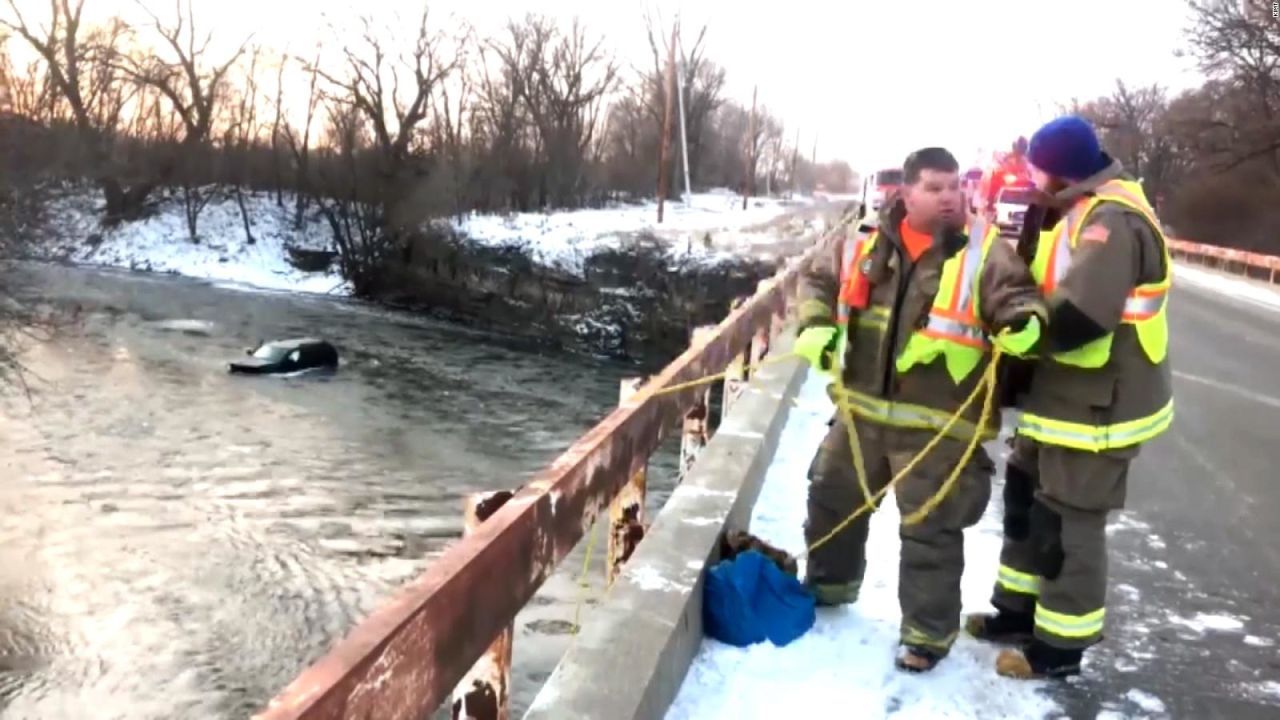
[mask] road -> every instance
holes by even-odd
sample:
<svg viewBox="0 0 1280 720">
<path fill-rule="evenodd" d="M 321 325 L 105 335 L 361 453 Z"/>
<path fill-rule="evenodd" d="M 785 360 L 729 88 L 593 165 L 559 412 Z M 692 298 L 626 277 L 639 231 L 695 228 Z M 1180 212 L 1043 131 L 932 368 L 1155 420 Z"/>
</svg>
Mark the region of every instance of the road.
<svg viewBox="0 0 1280 720">
<path fill-rule="evenodd" d="M 1094 718 L 1108 710 L 1137 716 L 1237 720 L 1280 717 L 1280 457 L 1280 312 L 1183 281 L 1171 297 L 1171 356 L 1175 374 L 1176 418 L 1172 430 L 1143 450 L 1131 475 L 1127 511 L 1114 519 L 1110 532 L 1112 558 L 1108 638 L 1091 654 L 1085 676 L 1055 694 L 1073 718 Z M 1144 712 L 1135 689 L 1160 698 Z"/>
</svg>

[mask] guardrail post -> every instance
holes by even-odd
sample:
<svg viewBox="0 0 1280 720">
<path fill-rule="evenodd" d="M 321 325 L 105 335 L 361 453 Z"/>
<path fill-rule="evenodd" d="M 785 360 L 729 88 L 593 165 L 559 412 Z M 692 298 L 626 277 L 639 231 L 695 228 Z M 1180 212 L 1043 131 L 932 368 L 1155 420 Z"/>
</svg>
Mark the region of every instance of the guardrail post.
<svg viewBox="0 0 1280 720">
<path fill-rule="evenodd" d="M 746 381 L 746 366 L 749 354 L 749 346 L 734 357 L 727 367 L 723 385 L 721 404 L 721 419 L 726 418 L 732 406 L 745 387 Z M 732 302 L 730 308 L 731 313 L 746 302 L 746 298 L 740 297 Z"/>
<path fill-rule="evenodd" d="M 698 391 L 696 404 L 684 415 L 679 480 L 681 482 L 686 477 L 701 450 L 708 442 L 708 421 L 710 402 L 710 384 Z M 716 326 L 701 326 L 694 329 L 691 338 L 691 344 L 696 345 L 706 336 L 714 332 Z"/>
<path fill-rule="evenodd" d="M 607 550 L 606 575 L 607 583 L 611 585 L 621 570 L 622 566 L 631 555 L 644 534 L 644 510 L 646 490 L 646 468 L 641 468 L 621 489 L 611 502 L 609 508 L 609 532 Z M 639 390 L 646 378 L 625 378 L 620 382 L 619 404 L 624 403 Z"/>
<path fill-rule="evenodd" d="M 508 720 L 512 650 L 514 624 L 510 624 L 502 631 L 454 690 L 451 720 Z M 465 498 L 463 536 L 470 535 L 514 495 L 509 491 L 470 494 Z"/>
<path fill-rule="evenodd" d="M 769 329 L 762 327 L 755 332 L 751 342 L 749 362 L 751 367 L 751 375 L 754 375 L 755 368 L 763 359 L 768 352 L 770 339 L 769 334 Z"/>
<path fill-rule="evenodd" d="M 769 330 L 769 342 L 771 345 L 777 341 L 781 334 L 786 323 L 788 305 L 785 303 L 778 306 L 771 315 Z M 786 298 L 789 304 L 790 298 Z"/>
</svg>

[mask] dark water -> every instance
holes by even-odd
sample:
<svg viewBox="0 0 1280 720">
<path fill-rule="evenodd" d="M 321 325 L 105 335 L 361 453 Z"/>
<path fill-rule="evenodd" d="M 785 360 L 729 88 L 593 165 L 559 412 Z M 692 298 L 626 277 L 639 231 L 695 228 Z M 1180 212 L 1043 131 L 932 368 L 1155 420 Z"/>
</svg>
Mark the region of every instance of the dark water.
<svg viewBox="0 0 1280 720">
<path fill-rule="evenodd" d="M 516 487 L 613 408 L 622 376 L 640 374 L 634 367 L 556 352 L 336 299 L 253 292 L 172 278 L 22 264 L 0 278 L 20 295 L 82 310 L 79 321 L 50 342 L 30 344 L 23 357 L 36 375 L 31 401 L 10 392 L 0 410 L 0 718 L 242 718 L 258 708 L 397 586 L 420 572 L 459 531 L 461 498 L 470 491 Z M 582 563 L 572 556 L 517 621 L 515 707 L 521 712 L 568 643 L 563 632 L 581 596 L 570 577 Z M 303 335 L 325 336 L 338 346 L 344 362 L 336 374 L 285 378 L 231 377 L 224 363 L 259 340 Z M 670 453 L 656 460 L 652 505 L 669 490 Z"/>
</svg>

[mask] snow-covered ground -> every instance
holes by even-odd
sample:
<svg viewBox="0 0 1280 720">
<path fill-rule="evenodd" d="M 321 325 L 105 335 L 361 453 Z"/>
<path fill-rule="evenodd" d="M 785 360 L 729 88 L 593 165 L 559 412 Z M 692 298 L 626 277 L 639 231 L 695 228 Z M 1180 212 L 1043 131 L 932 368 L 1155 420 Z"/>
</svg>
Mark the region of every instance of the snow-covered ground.
<svg viewBox="0 0 1280 720">
<path fill-rule="evenodd" d="M 581 273 L 583 261 L 595 251 L 620 245 L 627 236 L 647 232 L 667 241 L 676 259 L 713 264 L 750 254 L 757 245 L 771 243 L 774 239 L 760 228 L 790 209 L 811 205 L 811 198 L 798 198 L 790 201 L 773 198 L 752 198 L 744 211 L 741 196 L 728 191 L 691 194 L 687 202 L 678 201 L 665 203 L 663 223 L 657 223 L 657 204 L 653 201 L 601 209 L 589 209 L 552 213 L 521 213 L 504 216 L 475 214 L 457 224 L 457 229 L 480 244 L 526 247 L 537 262 L 577 274 Z"/>
<path fill-rule="evenodd" d="M 245 197 L 255 244 L 247 243 L 239 205 L 230 193 L 219 193 L 201 212 L 198 222 L 199 243 L 190 241 L 180 194 L 162 198 L 155 216 L 107 230 L 99 227 L 101 197 L 95 190 L 64 191 L 50 205 L 49 216 L 56 238 L 51 253 L 74 263 L 161 272 L 277 290 L 346 294 L 350 288 L 335 271 L 311 273 L 300 271 L 288 262 L 287 246 L 311 250 L 332 250 L 331 232 L 326 222 L 312 207 L 299 230 L 293 229 L 293 201 L 287 196 L 281 208 L 271 194 L 253 194 Z M 757 248 L 777 241 L 763 226 L 791 209 L 812 205 L 813 199 L 752 198 L 744 211 L 741 197 L 728 191 L 692 194 L 687 202 L 667 202 L 663 224 L 657 224 L 655 201 L 600 209 L 502 215 L 473 214 L 455 222 L 455 229 L 477 245 L 525 248 L 536 262 L 580 274 L 585 260 L 595 251 L 620 245 L 638 233 L 649 232 L 668 243 L 673 260 L 711 265 L 756 253 Z"/>
<path fill-rule="evenodd" d="M 240 209 L 234 197 L 215 197 L 200 213 L 197 225 L 198 243 L 191 242 L 180 196 L 163 197 L 156 215 L 109 229 L 99 227 L 101 196 L 92 191 L 62 193 L 49 207 L 48 218 L 59 239 L 54 248 L 67 260 L 77 263 L 174 274 L 268 289 L 302 292 L 348 294 L 348 286 L 336 271 L 305 273 L 289 264 L 286 246 L 316 250 L 331 248 L 331 233 L 323 218 L 306 214 L 301 230 L 293 230 L 293 199 L 285 197 L 284 207 L 277 206 L 273 195 L 256 193 L 245 198 L 255 243 L 247 243 Z"/>
<path fill-rule="evenodd" d="M 993 672 L 997 649 L 961 635 L 948 658 L 927 675 L 901 673 L 893 666 L 901 617 L 897 597 L 899 513 L 888 497 L 871 522 L 867 571 L 859 602 L 850 608 L 820 609 L 816 626 L 803 637 L 782 649 L 766 642 L 742 650 L 706 638 L 668 715 L 668 720 L 689 720 L 848 716 L 866 719 L 1016 718 L 1025 720 L 1061 716 L 1058 706 L 1040 692 L 1045 683 L 1004 680 Z M 822 375 L 811 372 L 788 419 L 752 517 L 751 532 L 795 554 L 802 550 L 806 497 L 806 469 L 823 436 L 832 411 Z M 987 611 L 1002 541 L 998 503 L 993 503 L 981 523 L 965 533 L 966 568 L 963 583 L 964 613 Z M 1005 456 L 1004 442 L 996 441 L 988 448 Z"/>
</svg>

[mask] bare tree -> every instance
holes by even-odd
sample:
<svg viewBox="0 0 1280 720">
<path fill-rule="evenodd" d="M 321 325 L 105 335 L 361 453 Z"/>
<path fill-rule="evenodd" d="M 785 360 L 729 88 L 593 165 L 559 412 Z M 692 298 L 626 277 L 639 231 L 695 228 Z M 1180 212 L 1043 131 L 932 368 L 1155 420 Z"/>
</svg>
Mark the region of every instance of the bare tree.
<svg viewBox="0 0 1280 720">
<path fill-rule="evenodd" d="M 114 161 L 112 149 L 123 103 L 121 94 L 110 92 L 119 79 L 112 60 L 118 53 L 118 46 L 126 28 L 118 21 L 86 38 L 81 18 L 84 0 L 49 0 L 50 18 L 47 28 L 34 27 L 26 19 L 17 0 L 6 0 L 11 15 L 0 19 L 0 24 L 27 42 L 43 60 L 49 84 L 68 110 L 84 154 L 89 158 L 88 169 L 103 192 L 106 205 L 106 221 L 110 223 L 138 215 L 155 184 L 146 179 L 126 188 L 121 169 Z"/>
<path fill-rule="evenodd" d="M 521 21 L 508 23 L 508 36 L 504 42 L 492 42 L 489 46 L 505 68 L 511 92 L 534 129 L 533 152 L 539 166 L 538 204 L 543 207 L 573 205 L 584 192 L 585 158 L 599 128 L 603 97 L 614 88 L 617 77 L 617 65 L 605 50 L 603 38 L 590 40 L 584 29 L 576 20 L 563 32 L 548 17 L 529 15 Z"/>
<path fill-rule="evenodd" d="M 438 154 L 436 175 L 447 188 L 446 192 L 451 199 L 452 213 L 461 213 L 466 203 L 465 193 L 466 179 L 470 172 L 470 164 L 465 143 L 466 119 L 471 108 L 469 102 L 473 95 L 469 73 L 459 73 L 456 90 L 451 93 L 448 84 L 443 85 L 433 106 L 431 129 L 432 143 Z"/>
<path fill-rule="evenodd" d="M 1202 69 L 1214 79 L 1229 80 L 1241 91 L 1232 99 L 1234 104 L 1245 103 L 1249 111 L 1226 118 L 1219 112 L 1203 119 L 1201 131 L 1224 130 L 1232 135 L 1233 150 L 1218 165 L 1219 171 L 1226 171 L 1258 159 L 1265 160 L 1273 174 L 1280 175 L 1280 24 L 1271 17 L 1271 4 L 1259 0 L 1191 0 L 1192 24 L 1186 31 L 1191 53 L 1199 60 Z"/>
<path fill-rule="evenodd" d="M 283 176 L 281 165 L 280 141 L 282 136 L 283 111 L 284 105 L 284 81 L 285 71 L 290 61 L 286 52 L 280 56 L 277 71 L 274 101 L 275 112 L 270 135 L 271 141 L 271 150 L 274 178 L 276 203 L 278 207 L 283 207 Z"/>
<path fill-rule="evenodd" d="M 255 47 L 249 54 L 249 62 L 238 88 L 238 101 L 228 107 L 228 116 L 223 141 L 223 149 L 229 160 L 227 174 L 240 211 L 247 244 L 256 244 L 244 195 L 250 152 L 257 135 L 258 126 L 257 113 L 258 90 L 257 83 L 257 71 L 260 48 Z"/>
<path fill-rule="evenodd" d="M 1136 176 L 1143 178 L 1149 191 L 1153 194 L 1168 190 L 1178 174 L 1184 170 L 1190 158 L 1178 146 L 1175 134 L 1164 123 L 1169 107 L 1169 101 L 1164 90 L 1157 85 L 1134 88 L 1127 85 L 1121 80 L 1117 80 L 1115 93 L 1084 104 L 1077 104 L 1075 111 L 1086 117 L 1099 129 L 1102 141 L 1112 155 L 1116 157 Z"/>
<path fill-rule="evenodd" d="M 315 67 L 317 74 L 328 83 L 328 100 L 346 108 L 370 128 L 375 165 L 371 193 L 379 200 L 377 213 L 361 207 L 357 214 L 366 219 L 375 239 L 358 244 L 351 233 L 350 211 L 332 203 L 326 210 L 333 231 L 346 233 L 345 237 L 336 237 L 345 273 L 359 293 L 367 290 L 386 260 L 403 244 L 403 235 L 424 220 L 422 203 L 414 202 L 423 168 L 414 158 L 414 144 L 419 124 L 428 117 L 433 99 L 442 82 L 461 67 L 462 55 L 445 53 L 446 35 L 432 28 L 424 7 L 409 57 L 390 58 L 369 18 L 361 18 L 362 31 L 358 42 L 343 45 L 344 72 Z M 357 148 L 351 147 L 347 163 L 358 171 Z M 348 217 L 334 216 L 341 211 Z M 359 202 L 353 195 L 349 202 Z"/>
<path fill-rule="evenodd" d="M 486 158 L 480 165 L 480 191 L 485 207 L 527 211 L 532 205 L 532 184 L 529 179 L 532 172 L 533 136 L 522 101 L 520 86 L 523 82 L 521 65 L 507 60 L 524 56 L 525 34 L 512 33 L 507 47 L 497 40 L 490 40 L 482 46 L 474 121 L 477 136 L 486 144 Z"/>
<path fill-rule="evenodd" d="M 301 135 L 289 124 L 280 122 L 281 108 L 283 100 L 281 91 L 277 90 L 276 105 L 276 122 L 272 140 L 273 146 L 278 143 L 278 138 L 282 136 L 288 145 L 294 171 L 295 204 L 293 226 L 296 231 L 302 228 L 303 216 L 310 197 L 310 172 L 311 138 L 314 120 L 321 98 L 321 94 L 318 88 L 319 48 L 317 47 L 315 58 L 309 62 L 300 60 L 302 66 L 306 68 L 309 79 L 306 112 Z M 281 78 L 283 75 L 284 59 L 282 59 Z"/>
<path fill-rule="evenodd" d="M 164 161 L 159 174 L 162 181 L 170 178 L 179 159 L 197 158 L 203 160 L 202 153 L 209 139 L 227 73 L 245 51 L 249 42 L 249 37 L 224 62 L 208 67 L 207 55 L 212 33 L 205 33 L 199 41 L 191 0 L 175 0 L 175 17 L 171 24 L 167 24 L 138 1 L 151 18 L 154 30 L 173 57 L 167 61 L 158 53 L 118 55 L 119 69 L 140 84 L 153 88 L 169 102 L 173 111 L 181 121 L 183 133 L 177 148 L 177 157 L 170 157 Z M 188 172 L 182 175 L 184 205 L 191 241 L 197 241 L 197 222 L 199 214 L 210 198 L 192 177 L 196 173 Z"/>
</svg>

